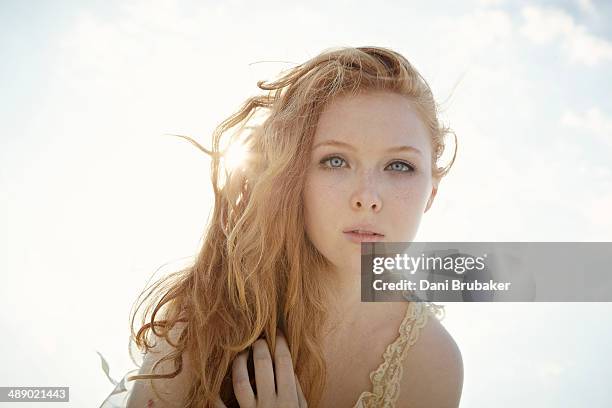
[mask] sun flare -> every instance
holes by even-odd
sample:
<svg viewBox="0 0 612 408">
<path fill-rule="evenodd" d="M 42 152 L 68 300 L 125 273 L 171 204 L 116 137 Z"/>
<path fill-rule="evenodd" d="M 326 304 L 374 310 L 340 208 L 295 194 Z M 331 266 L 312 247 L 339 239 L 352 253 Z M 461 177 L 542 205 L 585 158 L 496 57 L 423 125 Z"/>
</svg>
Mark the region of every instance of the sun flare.
<svg viewBox="0 0 612 408">
<path fill-rule="evenodd" d="M 248 156 L 248 150 L 246 146 L 242 143 L 233 143 L 228 149 L 223 156 L 224 160 L 224 165 L 226 169 L 230 172 L 239 168 L 243 168 L 246 163 Z"/>
</svg>

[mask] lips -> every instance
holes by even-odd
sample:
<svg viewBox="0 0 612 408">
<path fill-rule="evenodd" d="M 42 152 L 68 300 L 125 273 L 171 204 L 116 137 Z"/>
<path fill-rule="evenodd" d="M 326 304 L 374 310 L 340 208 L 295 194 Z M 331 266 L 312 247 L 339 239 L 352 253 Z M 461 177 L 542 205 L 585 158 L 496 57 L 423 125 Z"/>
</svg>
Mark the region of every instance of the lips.
<svg viewBox="0 0 612 408">
<path fill-rule="evenodd" d="M 368 231 L 364 232 L 366 233 L 354 232 L 350 230 L 346 230 L 348 231 L 343 232 L 344 236 L 350 241 L 354 243 L 359 244 L 363 242 L 375 242 L 384 240 L 384 235 Z M 359 231 L 365 231 L 363 230 L 356 230 Z"/>
<path fill-rule="evenodd" d="M 351 231 L 344 231 L 346 232 L 357 233 L 355 234 L 363 235 L 382 236 L 382 234 L 380 234 L 373 232 L 365 230 L 353 230 Z"/>
<path fill-rule="evenodd" d="M 368 224 L 360 224 L 358 225 L 354 225 L 347 228 L 342 231 L 345 233 L 353 233 L 361 235 L 378 236 L 385 236 L 379 229 L 372 225 Z"/>
<path fill-rule="evenodd" d="M 345 238 L 352 242 L 356 244 L 360 244 L 363 242 L 379 242 L 384 240 L 385 234 L 379 228 L 372 224 L 366 223 L 358 223 L 360 224 L 355 224 L 348 227 L 343 230 L 343 234 Z"/>
</svg>

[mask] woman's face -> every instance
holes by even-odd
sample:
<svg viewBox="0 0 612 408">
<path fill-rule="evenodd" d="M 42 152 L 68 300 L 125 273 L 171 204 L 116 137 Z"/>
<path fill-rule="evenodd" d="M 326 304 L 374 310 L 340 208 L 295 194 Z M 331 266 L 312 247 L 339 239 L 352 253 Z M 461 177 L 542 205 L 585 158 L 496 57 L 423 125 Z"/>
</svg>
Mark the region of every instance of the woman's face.
<svg viewBox="0 0 612 408">
<path fill-rule="evenodd" d="M 361 254 L 361 245 L 354 235 L 344 232 L 362 224 L 369 224 L 371 228 L 363 228 L 385 235 L 376 239 L 385 242 L 411 242 L 416 234 L 422 214 L 430 208 L 437 189 L 437 181 L 432 178 L 431 164 L 432 148 L 429 132 L 408 99 L 398 94 L 386 92 L 377 92 L 338 98 L 329 103 L 319 119 L 315 134 L 304 191 L 305 219 L 308 236 L 318 250 L 337 267 L 357 267 L 355 254 Z"/>
</svg>

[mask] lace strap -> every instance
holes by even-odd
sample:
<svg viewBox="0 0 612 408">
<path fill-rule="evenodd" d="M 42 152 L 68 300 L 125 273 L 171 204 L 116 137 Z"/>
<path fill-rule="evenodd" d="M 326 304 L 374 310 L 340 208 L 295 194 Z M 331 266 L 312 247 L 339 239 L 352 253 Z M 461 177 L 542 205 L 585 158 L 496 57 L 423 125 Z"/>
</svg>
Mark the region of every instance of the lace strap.
<svg viewBox="0 0 612 408">
<path fill-rule="evenodd" d="M 427 323 L 429 315 L 431 311 L 431 306 L 424 302 L 410 302 L 408 306 L 406 314 L 399 328 L 399 336 L 394 342 L 388 345 L 383 355 L 383 362 L 375 371 L 371 372 L 370 377 L 372 384 L 372 392 L 366 391 L 361 394 L 357 402 L 356 407 L 393 407 L 399 396 L 400 386 L 400 381 L 402 377 L 403 361 L 410 347 L 415 344 L 418 339 L 421 330 Z M 437 315 L 437 311 L 433 312 Z"/>
</svg>

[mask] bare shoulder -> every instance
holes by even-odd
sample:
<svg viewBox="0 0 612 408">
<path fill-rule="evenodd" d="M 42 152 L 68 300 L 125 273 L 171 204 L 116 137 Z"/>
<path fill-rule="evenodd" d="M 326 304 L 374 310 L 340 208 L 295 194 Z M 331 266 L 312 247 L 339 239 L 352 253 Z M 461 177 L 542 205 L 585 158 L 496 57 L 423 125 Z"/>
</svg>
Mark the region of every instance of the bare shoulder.
<svg viewBox="0 0 612 408">
<path fill-rule="evenodd" d="M 396 406 L 415 408 L 426 407 L 457 408 L 461 397 L 463 382 L 463 363 L 461 353 L 455 341 L 437 318 L 430 316 L 426 325 L 422 328 L 417 342 L 409 349 L 403 364 L 403 373 L 400 386 L 400 395 Z"/>
<path fill-rule="evenodd" d="M 175 378 L 144 379 L 136 380 L 127 403 L 127 408 L 135 408 L 165 406 L 184 406 L 191 385 L 192 375 L 192 368 L 186 354 L 182 355 L 182 370 Z M 154 368 L 155 363 L 176 349 L 163 338 L 155 337 L 155 346 L 145 355 L 138 374 L 168 374 L 176 371 L 174 360 L 163 361 Z M 175 344 L 186 324 L 178 322 L 169 333 L 170 340 Z M 150 399 L 153 403 L 149 403 Z"/>
</svg>

